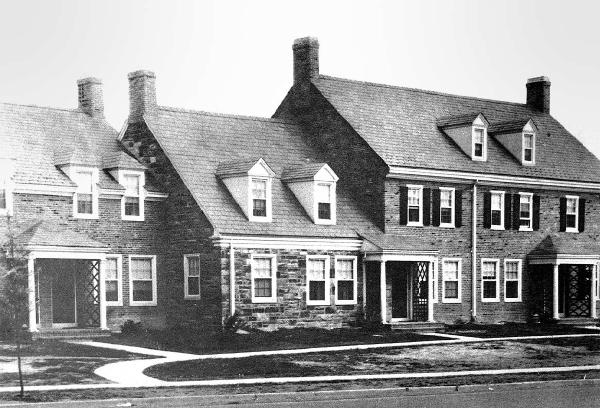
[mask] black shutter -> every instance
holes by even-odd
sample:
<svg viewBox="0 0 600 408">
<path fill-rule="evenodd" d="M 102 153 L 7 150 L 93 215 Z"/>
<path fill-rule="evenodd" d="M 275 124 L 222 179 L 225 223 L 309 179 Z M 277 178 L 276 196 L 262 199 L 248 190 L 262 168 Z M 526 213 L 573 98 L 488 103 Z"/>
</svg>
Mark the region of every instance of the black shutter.
<svg viewBox="0 0 600 408">
<path fill-rule="evenodd" d="M 534 231 L 535 231 L 539 230 L 540 222 L 540 196 L 534 193 L 533 198 L 533 207 L 532 226 Z"/>
<path fill-rule="evenodd" d="M 407 225 L 407 221 L 408 219 L 407 215 L 408 207 L 408 186 L 400 186 L 399 195 L 399 215 L 400 225 Z"/>
<path fill-rule="evenodd" d="M 440 190 L 436 188 L 432 190 L 432 225 L 435 226 L 439 226 L 440 224 Z"/>
<path fill-rule="evenodd" d="M 518 194 L 513 194 L 512 224 L 512 228 L 515 230 L 518 230 L 520 226 L 520 195 Z"/>
<path fill-rule="evenodd" d="M 578 227 L 579 232 L 584 232 L 585 226 L 585 199 L 581 198 L 579 200 Z"/>
<path fill-rule="evenodd" d="M 457 228 L 462 227 L 462 190 L 455 190 L 455 227 Z M 439 215 L 439 210 L 438 213 Z"/>
<path fill-rule="evenodd" d="M 559 208 L 559 231 L 564 232 L 566 231 L 566 213 L 567 201 L 566 197 L 560 197 Z"/>
<path fill-rule="evenodd" d="M 491 228 L 491 193 L 489 192 L 484 192 L 483 197 L 483 213 L 484 221 L 483 219 L 484 228 Z"/>
<path fill-rule="evenodd" d="M 431 215 L 431 189 L 429 188 L 424 188 L 423 191 L 423 224 L 424 226 L 428 226 L 430 225 Z"/>
<path fill-rule="evenodd" d="M 504 228 L 508 231 L 511 227 L 512 216 L 511 209 L 512 199 L 512 195 L 508 193 L 506 193 L 504 197 Z"/>
</svg>

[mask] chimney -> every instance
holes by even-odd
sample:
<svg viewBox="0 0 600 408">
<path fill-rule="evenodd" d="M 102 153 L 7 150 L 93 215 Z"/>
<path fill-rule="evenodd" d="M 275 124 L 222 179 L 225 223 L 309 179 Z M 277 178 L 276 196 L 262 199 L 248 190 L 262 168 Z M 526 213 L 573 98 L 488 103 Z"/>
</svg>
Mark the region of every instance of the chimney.
<svg viewBox="0 0 600 408">
<path fill-rule="evenodd" d="M 304 83 L 319 75 L 319 43 L 317 38 L 313 37 L 303 37 L 295 40 L 293 44 L 294 68 L 294 84 Z"/>
<path fill-rule="evenodd" d="M 528 79 L 526 84 L 527 92 L 527 96 L 526 103 L 529 108 L 545 113 L 550 113 L 550 89 L 551 83 L 548 77 L 542 76 L 540 77 L 532 78 Z"/>
<path fill-rule="evenodd" d="M 93 117 L 103 117 L 104 115 L 103 93 L 102 88 L 102 80 L 91 77 L 78 80 L 77 82 L 78 90 L 78 106 L 80 110 Z"/>
<path fill-rule="evenodd" d="M 129 86 L 130 109 L 129 118 L 129 123 L 135 123 L 141 121 L 144 114 L 152 112 L 157 109 L 155 83 L 155 75 L 153 72 L 145 70 L 139 70 L 128 74 Z"/>
</svg>

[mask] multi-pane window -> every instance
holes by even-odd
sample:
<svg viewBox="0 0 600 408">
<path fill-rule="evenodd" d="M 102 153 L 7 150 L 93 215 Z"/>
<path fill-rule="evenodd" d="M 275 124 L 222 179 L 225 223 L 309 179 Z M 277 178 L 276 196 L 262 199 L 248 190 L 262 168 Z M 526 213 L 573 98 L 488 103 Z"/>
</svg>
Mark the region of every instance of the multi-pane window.
<svg viewBox="0 0 600 408">
<path fill-rule="evenodd" d="M 519 221 L 520 229 L 528 230 L 532 228 L 532 208 L 533 198 L 532 194 L 526 193 L 521 193 L 520 196 L 519 217 Z"/>
<path fill-rule="evenodd" d="M 454 226 L 454 189 L 444 188 L 440 188 L 440 226 Z"/>
<path fill-rule="evenodd" d="M 107 257 L 105 261 L 105 300 L 110 304 L 119 304 L 121 300 L 121 295 L 120 290 L 121 286 L 120 282 L 121 278 L 120 273 L 120 257 Z"/>
<path fill-rule="evenodd" d="M 525 133 L 524 135 L 523 133 L 523 162 L 527 162 L 532 163 L 534 159 L 534 135 L 529 133 Z"/>
<path fill-rule="evenodd" d="M 483 260 L 482 263 L 481 273 L 482 279 L 482 301 L 499 301 L 498 290 L 498 281 L 499 283 L 498 269 L 499 261 L 495 260 Z"/>
<path fill-rule="evenodd" d="M 579 198 L 575 196 L 567 196 L 566 201 L 566 227 L 568 231 L 576 231 L 578 228 L 578 213 L 579 201 L 578 203 Z"/>
<path fill-rule="evenodd" d="M 130 287 L 131 305 L 156 305 L 156 281 L 155 256 L 130 256 Z"/>
<path fill-rule="evenodd" d="M 267 255 L 263 256 L 253 256 L 251 263 L 252 289 L 252 298 L 254 302 L 276 302 L 277 298 L 276 293 L 276 280 L 275 257 L 271 255 Z"/>
<path fill-rule="evenodd" d="M 495 191 L 491 193 L 491 227 L 496 229 L 500 229 L 504 228 L 504 193 Z"/>
<path fill-rule="evenodd" d="M 140 210 L 140 175 L 123 175 L 123 183 L 125 188 L 124 203 L 124 215 L 128 217 L 139 217 L 141 213 Z"/>
<path fill-rule="evenodd" d="M 77 215 L 91 215 L 94 213 L 93 196 L 93 171 L 76 171 L 73 177 L 74 181 L 77 185 L 75 197 L 76 205 L 75 210 Z"/>
<path fill-rule="evenodd" d="M 267 180 L 261 179 L 253 178 L 251 182 L 252 211 L 252 215 L 255 217 L 267 217 Z"/>
<path fill-rule="evenodd" d="M 6 210 L 7 208 L 7 190 L 6 181 L 0 178 L 0 211 L 2 210 Z"/>
<path fill-rule="evenodd" d="M 328 288 L 329 276 L 329 257 L 308 257 L 307 262 L 307 304 L 329 304 L 329 292 Z"/>
<path fill-rule="evenodd" d="M 422 187 L 418 186 L 409 186 L 408 191 L 408 224 L 419 225 L 422 223 Z"/>
<path fill-rule="evenodd" d="M 505 301 L 509 302 L 512 301 L 521 301 L 521 260 L 505 260 L 504 280 L 505 282 Z"/>
<path fill-rule="evenodd" d="M 331 195 L 332 186 L 331 184 L 319 183 L 316 187 L 316 198 L 318 209 L 318 219 L 325 220 L 331 220 L 331 210 L 332 202 Z"/>
<path fill-rule="evenodd" d="M 474 157 L 481 158 L 485 157 L 484 156 L 484 146 L 485 140 L 484 129 L 480 128 L 476 128 L 474 129 L 473 140 L 473 153 Z"/>
<path fill-rule="evenodd" d="M 200 257 L 197 255 L 184 255 L 184 297 L 187 299 L 200 299 Z"/>
<path fill-rule="evenodd" d="M 457 259 L 447 259 L 442 262 L 443 295 L 442 298 L 443 302 L 460 302 L 460 284 L 461 262 Z"/>
<path fill-rule="evenodd" d="M 336 259 L 335 273 L 336 283 L 336 304 L 352 304 L 356 303 L 356 257 L 341 257 Z"/>
</svg>

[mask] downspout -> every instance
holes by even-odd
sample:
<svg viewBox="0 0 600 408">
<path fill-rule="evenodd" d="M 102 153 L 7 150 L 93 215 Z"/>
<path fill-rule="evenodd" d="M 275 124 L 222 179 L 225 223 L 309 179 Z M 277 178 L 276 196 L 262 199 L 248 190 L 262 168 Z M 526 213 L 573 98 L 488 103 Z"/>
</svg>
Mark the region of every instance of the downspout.
<svg viewBox="0 0 600 408">
<path fill-rule="evenodd" d="M 230 242 L 230 300 L 230 316 L 234 315 L 236 310 L 235 305 L 235 274 L 234 253 L 234 249 L 233 242 Z"/>
<path fill-rule="evenodd" d="M 471 318 L 474 322 L 476 320 L 477 312 L 477 243 L 477 186 L 478 182 L 476 179 L 473 184 L 472 213 L 472 280 L 472 309 Z"/>
</svg>

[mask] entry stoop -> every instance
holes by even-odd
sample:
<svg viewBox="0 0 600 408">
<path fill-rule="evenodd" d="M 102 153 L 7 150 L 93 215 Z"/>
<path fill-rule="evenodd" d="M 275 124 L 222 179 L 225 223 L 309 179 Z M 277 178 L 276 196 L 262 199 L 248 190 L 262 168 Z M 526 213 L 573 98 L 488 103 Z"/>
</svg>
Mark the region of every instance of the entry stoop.
<svg viewBox="0 0 600 408">
<path fill-rule="evenodd" d="M 33 332 L 32 337 L 34 340 L 39 339 L 85 339 L 105 337 L 110 337 L 111 333 L 109 330 L 103 330 L 99 328 L 89 328 L 79 329 L 76 328 L 72 329 L 43 329 L 38 332 Z"/>
<path fill-rule="evenodd" d="M 593 326 L 597 325 L 600 321 L 599 319 L 585 318 L 586 317 L 582 318 L 576 317 L 578 318 L 562 318 L 556 321 L 557 324 L 564 325 L 581 327 L 586 326 Z"/>
<path fill-rule="evenodd" d="M 389 325 L 392 331 L 411 331 L 430 332 L 434 332 L 443 331 L 445 327 L 444 323 L 428 322 L 394 322 Z"/>
</svg>

